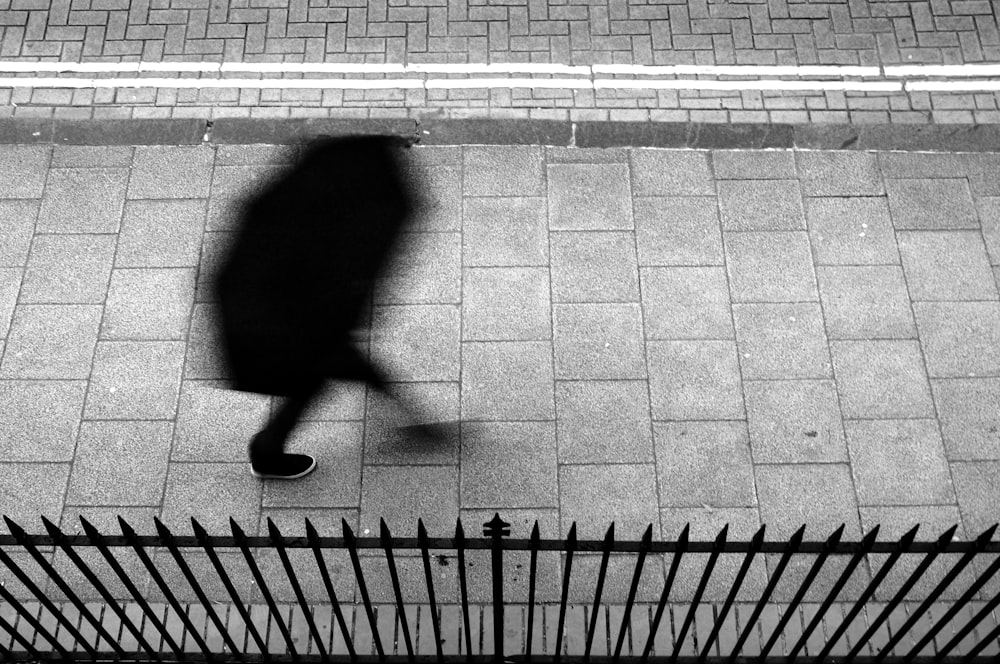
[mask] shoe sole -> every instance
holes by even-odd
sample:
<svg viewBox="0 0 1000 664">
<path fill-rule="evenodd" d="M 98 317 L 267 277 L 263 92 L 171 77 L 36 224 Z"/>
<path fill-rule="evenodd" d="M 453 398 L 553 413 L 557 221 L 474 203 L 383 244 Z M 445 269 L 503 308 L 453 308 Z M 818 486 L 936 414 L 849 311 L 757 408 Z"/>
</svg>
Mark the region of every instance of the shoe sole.
<svg viewBox="0 0 1000 664">
<path fill-rule="evenodd" d="M 302 478 L 315 470 L 317 466 L 317 462 L 314 458 L 311 465 L 307 469 L 300 473 L 295 475 L 276 475 L 265 473 L 261 473 L 255 470 L 252 464 L 250 464 L 250 469 L 253 476 L 260 479 L 267 479 L 290 480 Z"/>
</svg>

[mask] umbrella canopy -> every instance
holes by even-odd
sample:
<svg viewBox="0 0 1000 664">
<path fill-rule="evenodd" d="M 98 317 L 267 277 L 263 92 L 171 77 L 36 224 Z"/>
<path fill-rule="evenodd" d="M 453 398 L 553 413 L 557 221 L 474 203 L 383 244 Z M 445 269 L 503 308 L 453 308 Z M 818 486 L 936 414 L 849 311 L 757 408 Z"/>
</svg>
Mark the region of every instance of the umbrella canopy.
<svg viewBox="0 0 1000 664">
<path fill-rule="evenodd" d="M 406 140 L 389 136 L 322 137 L 310 143 L 297 163 L 243 205 L 235 240 L 219 269 L 215 289 L 219 305 L 224 357 L 234 389 L 277 395 L 290 395 L 325 378 L 370 379 L 367 363 L 355 353 L 349 335 L 358 322 L 378 276 L 414 211 L 413 189 L 405 179 L 399 152 Z"/>
</svg>

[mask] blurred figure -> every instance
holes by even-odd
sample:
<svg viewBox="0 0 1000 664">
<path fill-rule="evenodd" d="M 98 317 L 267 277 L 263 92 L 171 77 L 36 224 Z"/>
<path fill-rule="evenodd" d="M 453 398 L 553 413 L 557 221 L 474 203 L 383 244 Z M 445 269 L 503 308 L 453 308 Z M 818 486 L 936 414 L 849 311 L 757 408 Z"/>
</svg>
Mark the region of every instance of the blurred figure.
<svg viewBox="0 0 1000 664">
<path fill-rule="evenodd" d="M 406 139 L 388 136 L 321 137 L 309 144 L 296 164 L 244 204 L 234 244 L 221 266 L 215 286 L 220 308 L 224 354 L 233 389 L 287 397 L 266 426 L 248 445 L 252 473 L 259 478 L 295 479 L 313 472 L 317 463 L 311 455 L 284 453 L 284 446 L 296 423 L 329 379 L 362 381 L 386 393 L 386 378 L 353 347 L 350 337 L 371 295 L 374 282 L 415 211 L 414 189 L 404 179 L 399 151 L 409 146 Z"/>
</svg>

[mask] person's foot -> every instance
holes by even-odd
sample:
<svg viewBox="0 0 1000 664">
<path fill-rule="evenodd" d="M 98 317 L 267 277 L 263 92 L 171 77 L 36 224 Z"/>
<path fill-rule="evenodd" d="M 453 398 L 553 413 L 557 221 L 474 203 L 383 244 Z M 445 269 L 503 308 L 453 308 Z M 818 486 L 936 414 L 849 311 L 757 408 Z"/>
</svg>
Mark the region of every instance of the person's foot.
<svg viewBox="0 0 1000 664">
<path fill-rule="evenodd" d="M 281 479 L 288 480 L 301 478 L 311 473 L 317 466 L 315 458 L 309 455 L 281 453 L 277 455 L 261 459 L 251 459 L 251 475 L 263 479 Z"/>
</svg>

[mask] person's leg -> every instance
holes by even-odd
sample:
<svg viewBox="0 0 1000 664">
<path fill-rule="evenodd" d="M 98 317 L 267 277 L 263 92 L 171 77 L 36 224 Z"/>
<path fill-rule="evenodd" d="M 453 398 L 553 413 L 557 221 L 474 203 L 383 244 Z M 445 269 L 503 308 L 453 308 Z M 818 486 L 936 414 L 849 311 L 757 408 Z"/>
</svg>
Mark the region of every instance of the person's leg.
<svg viewBox="0 0 1000 664">
<path fill-rule="evenodd" d="M 254 437 L 249 446 L 249 452 L 252 473 L 257 477 L 276 479 L 293 479 L 301 477 L 315 469 L 316 465 L 315 459 L 308 455 L 284 453 L 284 448 L 289 436 L 297 424 L 301 416 L 317 395 L 322 387 L 322 380 L 315 385 L 307 387 L 283 400 L 265 428 Z"/>
</svg>

